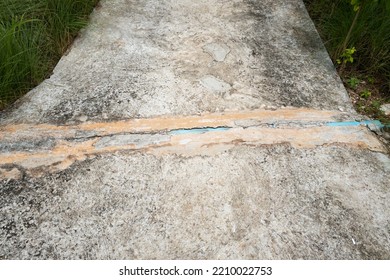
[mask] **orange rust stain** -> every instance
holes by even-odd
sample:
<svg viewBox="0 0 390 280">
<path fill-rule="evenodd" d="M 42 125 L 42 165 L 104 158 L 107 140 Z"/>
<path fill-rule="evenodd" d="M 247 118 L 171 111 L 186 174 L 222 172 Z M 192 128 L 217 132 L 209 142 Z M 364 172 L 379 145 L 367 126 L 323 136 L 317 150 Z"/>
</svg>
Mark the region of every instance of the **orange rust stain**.
<svg viewBox="0 0 390 280">
<path fill-rule="evenodd" d="M 347 144 L 352 147 L 368 149 L 374 151 L 385 152 L 385 149 L 380 141 L 369 133 L 364 127 L 343 128 L 321 127 L 314 127 L 310 128 L 302 128 L 298 129 L 294 128 L 277 129 L 271 128 L 253 128 L 249 129 L 235 128 L 228 131 L 218 132 L 212 132 L 195 135 L 179 135 L 173 136 L 170 142 L 172 146 L 154 149 L 154 153 L 159 154 L 169 153 L 184 154 L 195 154 L 199 153 L 204 154 L 208 152 L 203 149 L 215 145 L 236 145 L 240 144 L 251 145 L 271 145 L 287 143 L 296 148 L 312 148 L 326 144 L 339 143 Z"/>
<path fill-rule="evenodd" d="M 57 145 L 50 151 L 28 152 L 6 153 L 0 154 L 1 164 L 22 164 L 24 162 L 43 162 L 52 159 L 65 159 L 71 156 L 76 158 L 95 154 L 110 153 L 122 150 L 147 150 L 150 152 L 157 149 L 156 154 L 160 153 L 158 150 L 175 153 L 177 152 L 185 154 L 190 151 L 195 151 L 210 145 L 219 144 L 230 144 L 235 145 L 242 144 L 273 145 L 288 142 L 294 147 L 303 147 L 310 148 L 321 145 L 332 143 L 344 143 L 353 146 L 378 151 L 385 151 L 383 146 L 377 138 L 368 133 L 366 129 L 362 127 L 343 128 L 321 127 L 313 127 L 309 128 L 286 128 L 282 129 L 268 128 L 251 128 L 247 129 L 239 128 L 234 128 L 227 131 L 219 131 L 193 135 L 193 134 L 171 136 L 171 141 L 157 144 L 153 144 L 140 148 L 135 144 L 129 144 L 117 146 L 109 146 L 97 149 L 94 146 L 99 138 L 78 143 L 69 142 L 64 140 L 58 141 Z"/>
<path fill-rule="evenodd" d="M 19 164 L 28 160 L 30 161 L 44 161 L 45 159 L 56 158 L 65 158 L 71 155 L 75 156 L 80 155 L 93 153 L 94 149 L 93 144 L 98 140 L 92 140 L 84 142 L 75 144 L 65 141 L 61 141 L 55 146 L 53 150 L 48 151 L 30 152 L 23 152 L 0 154 L 1 164 Z"/>
<path fill-rule="evenodd" d="M 106 123 L 86 123 L 75 126 L 57 126 L 45 124 L 32 126 L 28 125 L 7 126 L 0 129 L 0 137 L 16 140 L 21 138 L 51 136 L 57 138 L 56 146 L 52 150 L 46 151 L 6 153 L 0 154 L 0 165 L 13 164 L 19 165 L 35 174 L 40 174 L 34 171 L 42 167 L 47 167 L 49 172 L 65 169 L 76 161 L 83 160 L 90 156 L 126 150 L 130 150 L 158 155 L 171 154 L 177 154 L 185 156 L 200 155 L 212 155 L 239 145 L 263 146 L 287 143 L 296 148 L 311 148 L 324 145 L 346 145 L 350 147 L 362 148 L 380 152 L 387 152 L 381 142 L 363 127 L 336 127 L 278 128 L 251 127 L 246 129 L 236 126 L 235 122 L 241 120 L 279 121 L 283 120 L 312 121 L 331 121 L 340 112 L 310 110 L 304 109 L 266 111 L 234 112 L 219 114 L 208 114 L 200 116 L 155 118 L 149 119 L 139 119 Z M 94 146 L 101 137 L 109 134 L 151 132 L 188 128 L 207 127 L 217 127 L 220 126 L 233 127 L 226 131 L 216 131 L 199 134 L 188 134 L 171 136 L 169 141 L 139 147 L 135 142 L 118 146 L 109 146 L 97 149 Z M 64 140 L 68 136 L 71 140 L 79 131 L 84 132 L 92 131 L 96 138 L 82 142 L 75 142 Z M 1 176 L 7 176 L 5 172 Z"/>
<path fill-rule="evenodd" d="M 125 133 L 137 133 L 163 131 L 178 129 L 186 129 L 200 127 L 216 127 L 223 126 L 234 127 L 236 121 L 249 120 L 256 120 L 265 122 L 286 121 L 299 121 L 303 122 L 308 121 L 332 121 L 335 117 L 340 115 L 340 112 L 334 111 L 321 111 L 309 109 L 282 109 L 278 110 L 264 110 L 216 113 L 205 114 L 197 116 L 175 116 L 144 119 L 135 119 L 112 122 L 86 123 L 78 125 L 67 125 L 57 126 L 48 124 L 30 125 L 23 124 L 15 125 L 8 125 L 0 128 L 0 139 L 7 137 L 11 138 L 13 134 L 27 133 L 31 135 L 51 136 L 60 138 L 73 137 L 79 132 L 95 132 L 97 136 L 102 136 L 110 134 Z"/>
</svg>

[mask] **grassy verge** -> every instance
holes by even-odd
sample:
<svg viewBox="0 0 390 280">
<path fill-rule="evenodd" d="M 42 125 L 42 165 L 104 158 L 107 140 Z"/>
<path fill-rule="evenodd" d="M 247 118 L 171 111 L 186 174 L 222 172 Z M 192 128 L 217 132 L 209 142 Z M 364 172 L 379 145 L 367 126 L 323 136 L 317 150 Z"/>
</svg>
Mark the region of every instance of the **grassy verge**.
<svg viewBox="0 0 390 280">
<path fill-rule="evenodd" d="M 385 115 L 380 109 L 381 105 L 390 102 L 390 0 L 304 0 L 309 13 L 312 18 L 339 73 L 349 93 L 357 111 L 372 118 L 378 119 L 387 124 L 390 124 L 390 117 Z"/>
<path fill-rule="evenodd" d="M 86 25 L 88 17 L 98 0 L 0 0 L 0 110 L 4 108 L 46 78 L 74 38 L 80 29 Z"/>
</svg>

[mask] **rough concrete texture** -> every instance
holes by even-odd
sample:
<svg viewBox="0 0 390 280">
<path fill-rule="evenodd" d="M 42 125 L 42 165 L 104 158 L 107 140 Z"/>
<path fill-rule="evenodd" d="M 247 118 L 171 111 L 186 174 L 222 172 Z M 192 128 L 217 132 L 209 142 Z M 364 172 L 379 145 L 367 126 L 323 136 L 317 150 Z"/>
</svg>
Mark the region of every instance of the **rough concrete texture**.
<svg viewBox="0 0 390 280">
<path fill-rule="evenodd" d="M 101 3 L 92 16 L 92 22 L 59 63 L 51 77 L 31 92 L 12 109 L 2 114 L 0 130 L 0 259 L 390 259 L 390 156 L 373 131 L 373 123 L 362 123 L 347 98 L 346 93 L 300 0 L 244 0 L 188 1 L 108 0 Z"/>
<path fill-rule="evenodd" d="M 265 147 L 238 147 L 214 156 L 200 156 L 188 157 L 174 156 L 156 157 L 151 155 L 119 153 L 113 155 L 103 156 L 76 164 L 66 171 L 38 179 L 4 182 L 0 192 L 2 242 L 0 248 L 1 258 L 40 259 L 258 259 L 390 259 L 390 195 L 389 191 L 390 169 L 388 158 L 382 154 L 339 147 L 322 147 L 314 149 L 294 149 L 285 144 Z"/>
<path fill-rule="evenodd" d="M 383 114 L 390 115 L 390 104 L 384 104 L 379 108 L 385 113 Z"/>
<path fill-rule="evenodd" d="M 69 53 L 62 58 L 51 77 L 23 98 L 17 107 L 2 118 L 1 123 L 69 123 L 90 120 L 96 121 L 137 117 L 141 118 L 169 114 L 191 115 L 206 111 L 211 112 L 287 106 L 352 111 L 346 92 L 309 17 L 301 0 L 220 0 L 211 2 L 207 0 L 164 0 L 160 1 L 142 0 L 101 0 L 101 6 L 94 12 L 91 24 L 74 44 Z"/>
<path fill-rule="evenodd" d="M 3 178 L 20 178 L 23 174 L 37 176 L 46 172 L 53 172 L 65 169 L 75 162 L 97 154 L 111 153 L 123 150 L 129 150 L 160 155 L 170 154 L 183 155 L 211 155 L 238 144 L 245 145 L 274 145 L 288 142 L 294 148 L 311 148 L 324 145 L 342 144 L 354 148 L 366 149 L 378 152 L 387 152 L 386 146 L 361 122 L 344 122 L 352 115 L 333 111 L 322 111 L 303 109 L 281 109 L 272 111 L 265 110 L 217 113 L 206 113 L 199 116 L 188 116 L 162 117 L 146 119 L 133 119 L 110 122 L 96 123 L 83 123 L 78 125 L 58 126 L 45 124 L 35 125 L 8 125 L 0 128 L 0 173 Z M 375 125 L 371 123 L 368 127 Z"/>
</svg>

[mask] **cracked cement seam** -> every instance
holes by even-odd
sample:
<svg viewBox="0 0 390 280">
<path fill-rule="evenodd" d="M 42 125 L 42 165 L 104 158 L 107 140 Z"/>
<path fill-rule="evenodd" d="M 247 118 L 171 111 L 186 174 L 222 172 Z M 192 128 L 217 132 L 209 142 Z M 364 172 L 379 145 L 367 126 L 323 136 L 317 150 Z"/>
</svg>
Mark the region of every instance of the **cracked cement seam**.
<svg viewBox="0 0 390 280">
<path fill-rule="evenodd" d="M 35 135 L 39 135 L 51 136 L 58 139 L 93 137 L 98 136 L 104 136 L 122 133 L 145 133 L 169 131 L 177 129 L 188 129 L 206 127 L 234 127 L 249 126 L 273 123 L 281 123 L 285 122 L 292 123 L 296 122 L 305 123 L 311 122 L 316 124 L 353 119 L 358 117 L 338 111 L 324 111 L 302 108 L 284 108 L 286 109 L 272 110 L 236 111 L 221 113 L 211 113 L 193 116 L 166 116 L 153 118 L 139 119 L 133 119 L 109 122 L 89 122 L 76 125 L 65 125 L 41 124 L 35 125 L 21 124 L 7 125 L 0 128 L 0 141 L 7 141 L 25 137 L 30 139 Z"/>
<path fill-rule="evenodd" d="M 340 126 L 326 125 L 326 117 L 329 125 L 335 116 L 331 114 L 324 117 L 316 119 L 317 123 L 301 121 L 299 126 L 294 118 L 290 118 L 292 126 L 288 127 L 288 122 L 284 117 L 274 118 L 271 126 L 269 117 L 255 119 L 249 114 L 236 120 L 230 114 L 224 123 L 232 126 L 219 126 L 222 120 L 217 118 L 213 120 L 199 117 L 186 125 L 182 124 L 184 129 L 171 129 L 177 127 L 170 118 L 167 124 L 163 125 L 158 129 L 146 131 L 143 121 L 150 122 L 154 120 L 131 120 L 130 122 L 140 122 L 142 133 L 130 133 L 138 129 L 135 127 L 127 128 L 127 131 L 110 131 L 110 123 L 106 123 L 107 132 L 103 134 L 87 132 L 87 137 L 58 137 L 53 146 L 40 149 L 25 151 L 21 149 L 20 151 L 15 150 L 18 140 L 14 138 L 12 151 L 3 151 L 0 155 L 0 176 L 7 179 L 18 178 L 22 173 L 17 171 L 19 167 L 30 175 L 39 176 L 46 172 L 53 172 L 66 169 L 76 161 L 80 161 L 99 154 L 113 153 L 120 151 L 133 151 L 149 153 L 159 156 L 166 154 L 175 154 L 184 156 L 211 155 L 225 151 L 237 145 L 256 145 L 254 146 L 288 144 L 296 148 L 313 148 L 325 145 L 346 145 L 353 148 L 366 149 L 377 152 L 386 153 L 386 149 L 367 127 L 362 125 L 350 126 Z M 202 123 L 208 126 L 201 126 L 189 127 L 189 124 L 200 124 Z M 65 132 L 67 127 L 56 127 L 57 131 L 63 128 Z M 4 143 L 3 136 L 0 140 L 0 147 Z M 14 130 L 14 137 L 18 135 L 18 130 Z M 244 125 L 238 126 L 239 121 L 244 122 Z M 227 115 L 219 114 L 222 119 Z M 40 134 L 47 136 L 50 132 Z M 25 137 L 21 143 L 28 141 Z M 176 122 L 182 122 L 179 117 Z M 276 124 L 283 123 L 280 127 Z M 83 124 L 93 126 L 93 124 Z"/>
</svg>

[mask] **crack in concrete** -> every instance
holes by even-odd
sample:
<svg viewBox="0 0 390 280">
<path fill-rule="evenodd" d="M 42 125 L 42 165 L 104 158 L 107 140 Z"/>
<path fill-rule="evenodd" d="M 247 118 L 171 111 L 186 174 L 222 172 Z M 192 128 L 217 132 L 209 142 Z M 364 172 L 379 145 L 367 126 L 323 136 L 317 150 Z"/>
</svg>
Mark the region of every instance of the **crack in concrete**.
<svg viewBox="0 0 390 280">
<path fill-rule="evenodd" d="M 193 134 L 200 134 L 209 132 L 222 131 L 226 131 L 232 128 L 230 127 L 195 127 L 197 128 L 184 129 L 172 130 L 167 133 L 170 135 L 174 135 Z"/>
<path fill-rule="evenodd" d="M 76 125 L 64 125 L 40 124 L 36 125 L 20 124 L 7 125 L 0 128 L 0 142 L 7 138 L 12 139 L 19 138 L 23 136 L 30 138 L 34 135 L 50 135 L 56 138 L 74 138 L 81 134 L 85 134 L 90 135 L 94 133 L 97 136 L 107 136 L 108 134 L 131 133 L 145 133 L 167 131 L 178 129 L 187 129 L 205 127 L 233 127 L 240 126 L 235 123 L 242 121 L 255 121 L 260 124 L 282 122 L 311 122 L 316 123 L 331 122 L 355 119 L 357 116 L 344 113 L 337 111 L 324 111 L 302 108 L 284 108 L 286 109 L 272 110 L 238 111 L 234 112 L 214 113 L 203 114 L 195 116 L 167 116 L 143 119 L 133 119 L 110 122 L 89 122 Z"/>
<path fill-rule="evenodd" d="M 121 151 L 134 151 L 150 153 L 155 155 L 174 154 L 188 156 L 219 153 L 236 145 L 277 145 L 286 143 L 297 148 L 313 148 L 317 146 L 342 144 L 357 148 L 380 152 L 387 152 L 382 144 L 366 127 L 370 122 L 345 121 L 345 117 L 338 112 L 309 110 L 305 109 L 283 109 L 272 111 L 235 112 L 184 117 L 172 117 L 128 120 L 110 123 L 86 123 L 76 126 L 63 126 L 45 125 L 29 126 L 21 125 L 2 127 L 0 137 L 0 146 L 8 147 L 12 138 L 12 149 L 0 149 L 1 177 L 14 178 L 18 173 L 13 169 L 9 170 L 4 166 L 21 166 L 29 175 L 39 176 L 44 171 L 52 172 L 65 169 L 78 160 L 83 160 L 90 156 Z M 41 144 L 42 138 L 51 139 L 51 146 Z M 24 149 L 27 142 L 31 143 L 28 150 Z M 41 143 L 34 147 L 33 143 Z"/>
<path fill-rule="evenodd" d="M 361 120 L 357 115 L 301 0 L 142 1 L 104 0 L 92 16 L 92 23 L 57 66 L 49 80 L 39 85 L 0 119 L 0 143 L 5 144 L 0 156 L 0 259 L 327 259 L 388 259 L 390 254 L 389 159 L 375 135 L 364 125 L 330 127 L 326 124 Z M 225 112 L 197 115 L 201 112 Z M 53 139 L 49 150 L 47 139 Z"/>
</svg>

